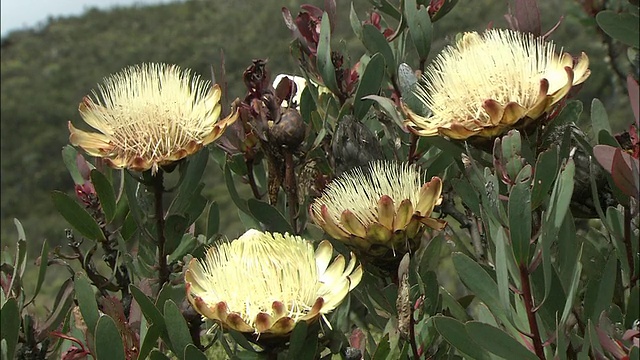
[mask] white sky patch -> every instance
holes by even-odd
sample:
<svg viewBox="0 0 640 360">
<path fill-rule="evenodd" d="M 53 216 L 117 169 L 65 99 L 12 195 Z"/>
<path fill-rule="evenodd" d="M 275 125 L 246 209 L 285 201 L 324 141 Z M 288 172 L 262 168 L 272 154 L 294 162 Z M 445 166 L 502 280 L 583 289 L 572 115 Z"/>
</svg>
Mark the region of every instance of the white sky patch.
<svg viewBox="0 0 640 360">
<path fill-rule="evenodd" d="M 74 16 L 79 16 L 89 9 L 93 8 L 106 9 L 118 6 L 123 7 L 137 5 L 142 6 L 169 3 L 176 0 L 59 0 L 55 1 L 47 0 L 3 0 L 0 2 L 1 36 L 4 37 L 11 31 L 37 27 L 38 25 L 45 24 L 49 17 Z"/>
</svg>

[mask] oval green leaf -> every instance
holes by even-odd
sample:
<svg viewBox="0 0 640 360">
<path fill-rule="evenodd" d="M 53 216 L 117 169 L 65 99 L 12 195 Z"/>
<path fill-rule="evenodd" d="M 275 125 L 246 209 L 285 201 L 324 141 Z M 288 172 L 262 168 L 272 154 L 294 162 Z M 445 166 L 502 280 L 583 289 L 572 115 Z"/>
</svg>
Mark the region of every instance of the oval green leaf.
<svg viewBox="0 0 640 360">
<path fill-rule="evenodd" d="M 104 174 L 95 169 L 91 171 L 90 178 L 95 190 L 108 223 L 112 221 L 115 215 L 116 209 L 116 199 L 115 194 L 113 188 L 111 184 Z"/>
<path fill-rule="evenodd" d="M 74 286 L 75 284 L 76 297 L 82 316 L 89 330 L 93 332 L 98 322 L 100 315 L 94 291 L 86 276 L 79 274 L 75 277 Z"/>
<path fill-rule="evenodd" d="M 273 206 L 265 202 L 252 198 L 247 201 L 249 210 L 254 218 L 262 223 L 266 226 L 266 230 L 272 232 L 288 233 L 292 234 L 293 230 L 291 226 L 280 212 Z"/>
<path fill-rule="evenodd" d="M 103 315 L 98 319 L 95 331 L 95 348 L 97 360 L 125 360 L 125 353 L 122 338 L 114 320 L 107 315 Z"/>
<path fill-rule="evenodd" d="M 383 56 L 377 52 L 368 62 L 361 77 L 355 94 L 354 103 L 354 114 L 357 119 L 363 119 L 366 114 L 373 103 L 373 100 L 367 99 L 363 99 L 365 96 L 378 94 L 383 78 L 385 65 Z"/>
<path fill-rule="evenodd" d="M 186 321 L 176 304 L 171 300 L 167 300 L 164 304 L 164 317 L 168 333 L 172 346 L 172 350 L 179 359 L 185 359 L 184 356 L 187 345 L 192 344 L 192 341 Z"/>
<path fill-rule="evenodd" d="M 52 191 L 52 199 L 55 207 L 65 219 L 73 227 L 84 236 L 92 240 L 105 240 L 103 233 L 96 221 L 91 215 L 74 200 L 66 194 L 59 191 Z"/>
<path fill-rule="evenodd" d="M 475 321 L 472 321 L 465 324 L 465 329 L 475 343 L 479 345 L 486 350 L 490 352 L 506 359 L 538 360 L 537 356 L 526 348 L 515 339 L 503 331 L 488 324 Z"/>
</svg>

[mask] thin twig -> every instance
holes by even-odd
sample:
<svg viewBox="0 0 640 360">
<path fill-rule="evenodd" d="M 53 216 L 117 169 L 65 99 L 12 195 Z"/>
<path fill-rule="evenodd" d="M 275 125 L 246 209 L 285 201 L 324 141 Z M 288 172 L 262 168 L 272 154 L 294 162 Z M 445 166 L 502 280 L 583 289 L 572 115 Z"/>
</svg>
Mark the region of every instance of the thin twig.
<svg viewBox="0 0 640 360">
<path fill-rule="evenodd" d="M 297 218 L 298 208 L 297 187 L 294 168 L 293 156 L 291 152 L 286 148 L 284 152 L 285 162 L 285 188 L 287 195 L 287 201 L 289 217 L 290 223 L 293 230 L 294 234 L 297 234 Z"/>
<path fill-rule="evenodd" d="M 630 268 L 629 275 L 630 277 L 629 284 L 630 289 L 634 286 L 637 279 L 634 275 L 635 274 L 632 242 L 631 237 L 631 226 L 632 218 L 630 205 L 626 205 L 628 206 L 624 206 L 624 240 L 627 259 Z M 629 200 L 632 201 L 632 199 Z"/>
</svg>

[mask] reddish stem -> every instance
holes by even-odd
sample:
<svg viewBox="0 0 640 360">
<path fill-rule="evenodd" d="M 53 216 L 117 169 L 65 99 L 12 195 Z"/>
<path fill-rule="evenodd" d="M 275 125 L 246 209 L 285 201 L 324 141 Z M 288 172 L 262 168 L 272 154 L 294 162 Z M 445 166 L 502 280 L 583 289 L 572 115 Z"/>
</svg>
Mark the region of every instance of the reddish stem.
<svg viewBox="0 0 640 360">
<path fill-rule="evenodd" d="M 545 360 L 544 351 L 536 318 L 534 308 L 534 302 L 531 290 L 529 275 L 526 265 L 520 264 L 519 268 L 522 285 L 522 295 L 525 305 L 528 320 L 530 327 L 530 331 L 536 355 L 541 359 Z"/>
</svg>

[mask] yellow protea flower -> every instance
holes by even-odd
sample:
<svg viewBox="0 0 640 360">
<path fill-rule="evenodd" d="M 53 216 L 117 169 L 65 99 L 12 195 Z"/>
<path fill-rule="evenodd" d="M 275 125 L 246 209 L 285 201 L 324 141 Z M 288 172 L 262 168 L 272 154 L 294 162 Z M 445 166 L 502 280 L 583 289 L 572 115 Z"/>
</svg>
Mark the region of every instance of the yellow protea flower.
<svg viewBox="0 0 640 360">
<path fill-rule="evenodd" d="M 465 139 L 473 136 L 494 137 L 503 133 L 516 125 L 525 126 L 547 113 L 562 99 L 566 96 L 571 88 L 585 81 L 590 75 L 588 56 L 583 52 L 575 62 L 569 53 L 556 54 L 555 44 L 531 35 L 510 30 L 494 29 L 480 34 L 473 32 L 465 33 L 455 45 L 445 48 L 425 71 L 423 78 L 415 93 L 433 113 L 427 117 L 418 116 L 405 106 L 408 127 L 417 134 L 422 136 L 445 135 L 453 139 Z"/>
<path fill-rule="evenodd" d="M 361 265 L 356 266 L 356 258 L 352 255 L 348 264 L 343 256 L 339 255 L 331 262 L 334 247 L 327 241 L 322 241 L 315 252 L 311 243 L 298 236 L 249 230 L 238 239 L 229 243 L 222 243 L 209 249 L 203 260 L 192 259 L 185 274 L 187 298 L 200 314 L 219 323 L 224 328 L 265 337 L 285 335 L 291 332 L 298 321 L 312 322 L 336 308 L 353 288 L 360 283 L 363 273 Z"/>
<path fill-rule="evenodd" d="M 402 256 L 395 256 L 417 248 L 426 226 L 440 230 L 447 224 L 443 221 L 429 217 L 434 208 L 441 200 L 442 182 L 437 176 L 425 183 L 416 166 L 384 161 L 374 161 L 364 171 L 358 167 L 346 172 L 328 184 L 321 197 L 314 200 L 310 209 L 312 220 L 329 235 L 360 251 L 364 255 L 377 260 L 399 260 Z"/>
<path fill-rule="evenodd" d="M 160 166 L 167 165 L 194 153 L 204 146 L 214 141 L 222 134 L 226 127 L 237 119 L 237 111 L 220 122 L 221 104 L 220 106 L 221 91 L 220 87 L 191 74 L 190 70 L 182 70 L 175 65 L 159 64 L 143 64 L 126 68 L 120 72 L 107 77 L 93 94 L 85 97 L 79 106 L 79 112 L 84 121 L 98 132 L 88 132 L 76 129 L 69 121 L 70 143 L 84 149 L 89 155 L 104 158 L 109 165 L 116 168 L 125 168 L 136 171 L 144 171 L 150 169 L 155 173 Z"/>
</svg>

